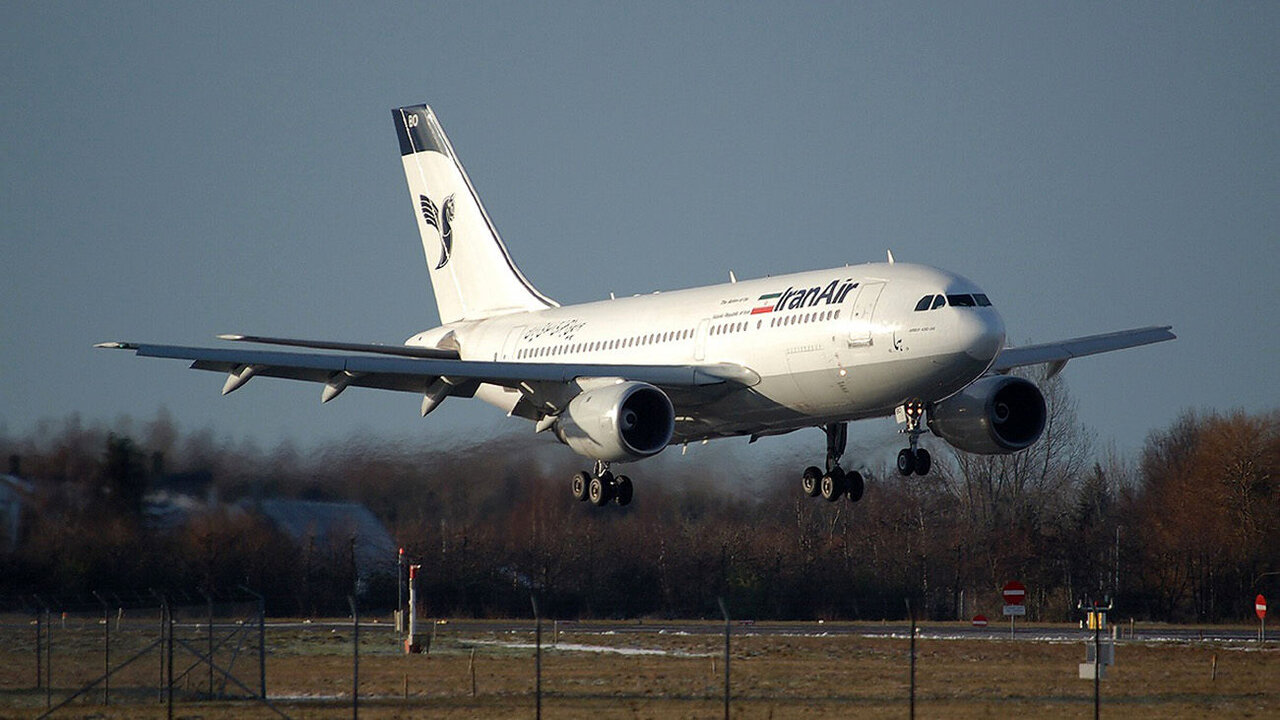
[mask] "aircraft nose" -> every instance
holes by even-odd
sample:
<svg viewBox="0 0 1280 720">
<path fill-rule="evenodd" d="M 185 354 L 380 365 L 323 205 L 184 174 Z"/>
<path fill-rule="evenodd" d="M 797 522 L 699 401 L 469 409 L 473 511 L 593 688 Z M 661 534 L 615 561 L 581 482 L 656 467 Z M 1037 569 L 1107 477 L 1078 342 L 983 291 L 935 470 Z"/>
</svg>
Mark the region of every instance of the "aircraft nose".
<svg viewBox="0 0 1280 720">
<path fill-rule="evenodd" d="M 1005 328 L 1001 316 L 992 308 L 985 308 L 968 315 L 964 324 L 965 354 L 985 365 L 991 363 L 1003 348 L 1005 339 Z"/>
</svg>

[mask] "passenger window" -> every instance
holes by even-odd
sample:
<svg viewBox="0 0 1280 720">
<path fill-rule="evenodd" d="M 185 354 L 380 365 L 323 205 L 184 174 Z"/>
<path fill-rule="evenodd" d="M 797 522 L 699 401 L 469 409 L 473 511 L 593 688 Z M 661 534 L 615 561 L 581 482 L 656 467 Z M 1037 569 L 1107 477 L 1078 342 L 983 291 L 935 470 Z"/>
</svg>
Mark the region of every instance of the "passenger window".
<svg viewBox="0 0 1280 720">
<path fill-rule="evenodd" d="M 948 304 L 953 307 L 974 307 L 975 305 L 973 297 L 967 294 L 958 294 L 954 295 L 948 295 Z"/>
<path fill-rule="evenodd" d="M 931 309 L 937 309 L 945 305 L 946 301 L 945 296 L 940 294 L 935 297 L 932 305 Z"/>
<path fill-rule="evenodd" d="M 924 311 L 929 310 L 934 297 L 931 295 L 926 295 L 920 299 L 915 307 L 915 311 Z"/>
<path fill-rule="evenodd" d="M 992 305 L 988 297 L 984 294 L 974 294 L 974 298 L 978 306 L 983 307 L 988 307 Z"/>
</svg>

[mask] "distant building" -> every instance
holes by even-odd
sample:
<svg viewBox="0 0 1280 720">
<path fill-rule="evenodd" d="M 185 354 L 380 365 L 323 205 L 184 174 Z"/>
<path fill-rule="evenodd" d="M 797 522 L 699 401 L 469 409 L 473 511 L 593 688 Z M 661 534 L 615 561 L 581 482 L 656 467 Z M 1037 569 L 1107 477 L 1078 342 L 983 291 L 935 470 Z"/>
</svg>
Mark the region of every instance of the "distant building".
<svg viewBox="0 0 1280 720">
<path fill-rule="evenodd" d="M 7 552 L 16 549 L 19 542 L 23 507 L 30 501 L 34 488 L 31 483 L 11 474 L 2 474 L 0 478 L 0 549 Z"/>
<path fill-rule="evenodd" d="M 392 536 L 367 507 L 359 504 L 282 499 L 264 499 L 257 503 L 257 510 L 278 528 L 301 546 L 339 547 L 354 540 L 354 560 L 359 581 L 366 581 L 374 575 L 395 575 L 398 550 Z"/>
<path fill-rule="evenodd" d="M 179 473 L 163 473 L 160 457 L 153 457 L 153 473 L 157 479 L 152 481 L 149 491 L 143 496 L 142 512 L 149 527 L 161 530 L 173 530 L 184 526 L 195 516 L 222 507 L 212 480 L 212 473 L 207 470 Z"/>
</svg>

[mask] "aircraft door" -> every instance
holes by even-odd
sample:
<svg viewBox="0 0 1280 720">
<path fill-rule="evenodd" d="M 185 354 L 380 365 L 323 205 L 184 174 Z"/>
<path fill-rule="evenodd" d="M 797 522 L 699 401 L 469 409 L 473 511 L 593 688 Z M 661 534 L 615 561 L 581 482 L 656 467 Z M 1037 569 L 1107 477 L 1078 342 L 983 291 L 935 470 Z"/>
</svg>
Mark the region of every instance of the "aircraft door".
<svg viewBox="0 0 1280 720">
<path fill-rule="evenodd" d="M 527 326 L 520 326 L 511 330 L 508 334 L 503 346 L 501 359 L 507 361 L 511 361 L 515 360 L 516 348 L 520 338 Z"/>
<path fill-rule="evenodd" d="M 707 339 L 709 334 L 710 319 L 702 319 L 698 325 L 695 336 L 694 358 L 696 362 L 705 360 Z"/>
<path fill-rule="evenodd" d="M 876 303 L 884 288 L 885 282 L 866 282 L 861 285 L 852 307 L 848 343 L 850 347 L 863 346 L 870 346 L 872 342 L 872 319 Z"/>
</svg>

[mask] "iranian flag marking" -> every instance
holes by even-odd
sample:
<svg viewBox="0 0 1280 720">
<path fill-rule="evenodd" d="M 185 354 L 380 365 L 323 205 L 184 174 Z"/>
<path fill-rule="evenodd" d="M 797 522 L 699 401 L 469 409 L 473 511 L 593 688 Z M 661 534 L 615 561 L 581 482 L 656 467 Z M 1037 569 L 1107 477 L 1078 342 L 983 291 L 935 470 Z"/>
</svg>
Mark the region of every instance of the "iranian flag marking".
<svg viewBox="0 0 1280 720">
<path fill-rule="evenodd" d="M 752 315 L 772 312 L 774 309 L 775 302 L 781 295 L 781 293 L 771 293 L 759 297 L 758 302 L 758 306 L 751 311 Z"/>
</svg>

